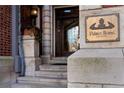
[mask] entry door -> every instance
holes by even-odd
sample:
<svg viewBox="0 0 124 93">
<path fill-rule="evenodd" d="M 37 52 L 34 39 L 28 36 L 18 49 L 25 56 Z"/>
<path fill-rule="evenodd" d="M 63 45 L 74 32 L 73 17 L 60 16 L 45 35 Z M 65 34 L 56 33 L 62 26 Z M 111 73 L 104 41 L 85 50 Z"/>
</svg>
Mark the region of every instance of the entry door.
<svg viewBox="0 0 124 93">
<path fill-rule="evenodd" d="M 56 30 L 56 34 L 55 32 L 56 36 L 56 41 L 55 39 L 56 43 L 56 56 L 58 57 L 63 55 L 63 38 L 64 40 L 63 35 L 63 25 L 61 24 L 63 24 L 62 20 L 57 20 L 56 23 L 57 21 Z"/>
<path fill-rule="evenodd" d="M 78 49 L 74 49 L 75 47 L 75 43 L 77 43 L 77 41 L 76 41 L 79 37 L 79 30 L 77 30 L 76 32 L 75 27 L 78 28 L 79 26 L 79 7 L 69 7 L 71 8 L 67 7 L 69 8 L 60 8 L 55 10 L 55 51 L 56 57 L 68 56 L 76 51 Z"/>
</svg>

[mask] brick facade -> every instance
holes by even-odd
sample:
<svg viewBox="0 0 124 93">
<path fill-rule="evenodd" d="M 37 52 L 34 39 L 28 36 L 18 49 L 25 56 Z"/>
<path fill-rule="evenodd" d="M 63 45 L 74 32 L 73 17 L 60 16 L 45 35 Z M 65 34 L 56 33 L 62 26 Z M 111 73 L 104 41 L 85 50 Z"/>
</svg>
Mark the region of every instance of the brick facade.
<svg viewBox="0 0 124 93">
<path fill-rule="evenodd" d="M 12 55 L 11 51 L 12 53 L 11 49 L 12 50 L 11 46 L 12 47 L 11 43 L 12 45 L 12 39 L 11 41 L 12 36 L 11 38 L 12 33 L 11 35 L 12 31 L 11 26 L 12 21 L 11 23 L 11 16 L 12 18 L 11 13 L 11 6 L 0 6 L 0 56 L 11 56 Z"/>
</svg>

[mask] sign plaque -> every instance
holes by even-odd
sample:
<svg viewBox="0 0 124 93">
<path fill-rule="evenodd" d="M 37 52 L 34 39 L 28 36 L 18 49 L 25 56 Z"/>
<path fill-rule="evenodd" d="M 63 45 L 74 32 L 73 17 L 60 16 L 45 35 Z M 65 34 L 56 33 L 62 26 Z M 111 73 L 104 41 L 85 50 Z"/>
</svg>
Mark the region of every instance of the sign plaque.
<svg viewBox="0 0 124 93">
<path fill-rule="evenodd" d="M 119 30 L 119 14 L 109 14 L 107 15 L 90 16 L 87 16 L 85 20 L 86 28 L 86 42 L 108 42 L 115 41 L 119 41 L 119 33 L 120 35 Z"/>
</svg>

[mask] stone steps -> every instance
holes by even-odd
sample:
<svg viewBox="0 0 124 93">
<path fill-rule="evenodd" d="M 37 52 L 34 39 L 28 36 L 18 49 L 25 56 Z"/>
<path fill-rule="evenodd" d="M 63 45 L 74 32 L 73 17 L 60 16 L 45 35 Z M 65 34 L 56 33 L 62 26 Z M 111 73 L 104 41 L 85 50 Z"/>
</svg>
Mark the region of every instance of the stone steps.
<svg viewBox="0 0 124 93">
<path fill-rule="evenodd" d="M 14 84 L 10 87 L 13 88 L 44 88 L 44 85 L 38 84 L 30 84 L 26 83 L 20 84 L 22 83 L 17 83 L 15 84 Z"/>
<path fill-rule="evenodd" d="M 18 77 L 17 80 L 18 82 L 17 83 L 22 85 L 19 86 L 23 85 L 28 86 L 26 85 L 31 85 L 28 87 L 32 86 L 33 87 L 34 85 L 34 88 L 36 84 L 36 88 L 38 84 L 40 88 L 41 87 L 45 87 L 48 88 L 46 87 L 50 88 L 51 87 L 56 88 L 57 87 L 62 88 L 67 86 L 67 79 L 61 79 L 55 78 L 41 77 L 35 77 L 28 76 L 24 77 Z"/>
<path fill-rule="evenodd" d="M 44 77 L 57 78 L 63 78 L 67 79 L 67 72 L 59 71 L 36 71 L 35 74 L 35 76 Z"/>
<path fill-rule="evenodd" d="M 65 61 L 60 61 L 54 60 L 50 60 L 50 64 L 67 64 L 67 62 Z"/>
<path fill-rule="evenodd" d="M 67 64 L 67 57 L 54 57 L 56 58 L 52 58 L 52 60 L 50 60 L 50 64 Z"/>
<path fill-rule="evenodd" d="M 53 85 L 49 86 L 51 85 L 42 84 L 38 84 L 24 83 L 16 83 L 12 85 L 11 88 L 66 88 L 64 84 L 64 86 L 57 86 Z"/>
<path fill-rule="evenodd" d="M 39 67 L 41 71 L 63 71 L 67 72 L 67 66 L 65 65 L 58 65 L 60 66 L 56 65 L 40 65 Z"/>
<path fill-rule="evenodd" d="M 67 57 L 53 57 L 52 60 L 61 61 L 59 60 L 63 61 L 66 61 L 67 59 Z"/>
<path fill-rule="evenodd" d="M 48 64 L 50 65 L 41 65 L 39 66 L 40 70 L 39 71 L 35 71 L 35 76 L 31 76 L 19 77 L 17 79 L 17 83 L 12 86 L 12 87 L 19 88 L 19 87 L 22 88 L 66 88 L 67 86 L 67 65 L 61 65 L 63 64 L 59 65 L 54 65 L 50 64 L 52 65 Z"/>
</svg>

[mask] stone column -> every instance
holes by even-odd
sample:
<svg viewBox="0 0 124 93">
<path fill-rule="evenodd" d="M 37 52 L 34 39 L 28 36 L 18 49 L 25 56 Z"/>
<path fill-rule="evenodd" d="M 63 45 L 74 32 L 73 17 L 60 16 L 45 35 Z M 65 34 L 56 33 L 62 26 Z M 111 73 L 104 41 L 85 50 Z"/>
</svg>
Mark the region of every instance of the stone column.
<svg viewBox="0 0 124 93">
<path fill-rule="evenodd" d="M 39 57 L 39 42 L 35 40 L 36 39 L 32 36 L 28 35 L 27 36 L 23 36 L 23 47 L 24 51 L 25 65 L 26 68 L 25 71 L 26 69 L 25 74 L 27 76 L 34 76 L 35 75 L 35 71 L 39 69 L 39 65 L 41 64 L 41 59 Z"/>
<path fill-rule="evenodd" d="M 73 54 L 68 58 L 68 87 L 98 87 L 96 88 L 101 87 L 124 87 L 124 48 L 123 50 L 124 44 L 124 31 L 123 33 L 124 25 L 124 7 L 117 7 L 100 9 L 101 6 L 80 6 L 80 20 L 79 18 L 80 24 L 80 47 L 81 49 Z M 119 23 L 119 28 L 120 41 L 110 42 L 102 42 L 86 43 L 85 38 L 86 40 L 85 33 L 86 35 L 85 26 L 85 20 L 86 16 L 94 16 L 101 15 L 112 14 L 114 13 L 118 13 L 119 15 L 120 20 Z M 99 8 L 99 9 L 95 9 L 98 8 Z M 86 9 L 88 10 L 85 10 Z M 90 10 L 91 9 L 93 10 Z M 83 11 L 84 10 L 86 11 Z"/>
<path fill-rule="evenodd" d="M 43 27 L 42 32 L 43 30 L 42 35 L 42 55 L 43 53 L 42 58 L 43 63 L 48 63 L 48 62 L 50 58 L 50 52 L 51 54 L 50 50 L 51 52 L 51 6 L 49 5 L 45 5 L 43 6 L 42 15 L 43 13 L 42 17 L 42 21 Z"/>
</svg>

